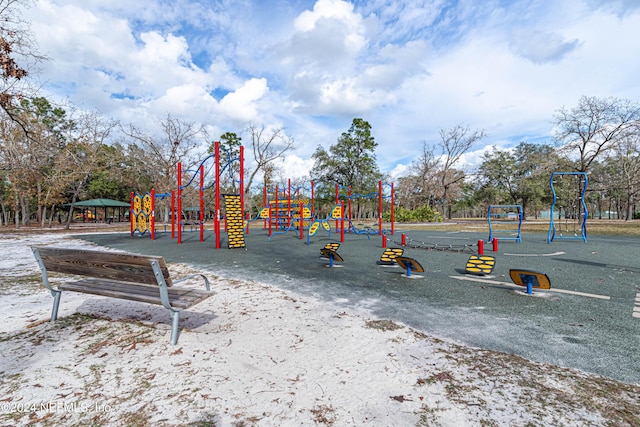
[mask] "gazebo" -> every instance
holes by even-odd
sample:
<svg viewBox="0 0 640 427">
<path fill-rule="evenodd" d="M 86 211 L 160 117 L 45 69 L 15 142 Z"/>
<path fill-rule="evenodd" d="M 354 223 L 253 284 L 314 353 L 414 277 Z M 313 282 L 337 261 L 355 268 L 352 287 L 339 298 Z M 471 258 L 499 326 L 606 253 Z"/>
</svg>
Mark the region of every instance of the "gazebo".
<svg viewBox="0 0 640 427">
<path fill-rule="evenodd" d="M 111 199 L 99 198 L 101 199 L 92 199 L 66 204 L 63 206 L 71 206 L 79 208 L 84 212 L 82 217 L 83 221 L 87 220 L 89 216 L 84 214 L 85 208 L 93 208 L 93 216 L 96 221 L 100 219 L 103 222 L 121 221 L 124 215 L 122 215 L 123 208 L 127 208 L 125 212 L 130 208 L 130 202 L 123 202 Z M 101 213 L 103 214 L 101 219 L 98 216 L 98 208 L 102 208 Z M 111 208 L 112 215 L 108 216 L 107 208 Z"/>
</svg>

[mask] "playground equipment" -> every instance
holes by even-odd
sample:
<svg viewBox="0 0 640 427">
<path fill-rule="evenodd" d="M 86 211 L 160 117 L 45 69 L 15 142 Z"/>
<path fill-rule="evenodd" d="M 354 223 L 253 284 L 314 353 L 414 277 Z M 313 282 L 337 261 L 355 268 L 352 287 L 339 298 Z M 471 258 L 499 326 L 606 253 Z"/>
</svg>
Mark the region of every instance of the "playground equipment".
<svg viewBox="0 0 640 427">
<path fill-rule="evenodd" d="M 553 172 L 550 177 L 550 186 L 552 191 L 553 199 L 550 211 L 550 224 L 548 234 L 547 243 L 551 243 L 554 239 L 581 239 L 585 242 L 587 241 L 586 232 L 586 224 L 588 213 L 584 197 L 588 184 L 587 174 L 584 172 Z M 570 189 L 567 183 L 571 178 L 577 185 L 577 191 Z M 560 228 L 558 231 L 555 220 L 556 211 L 557 209 L 558 222 L 560 222 Z M 559 221 L 564 217 L 564 225 Z M 572 235 L 566 235 L 562 233 L 572 233 Z M 578 226 L 580 230 L 578 235 Z M 559 181 L 555 179 L 559 177 Z"/>
<path fill-rule="evenodd" d="M 351 188 L 336 185 L 336 202 L 327 219 L 319 218 L 315 213 L 315 183 L 311 182 L 309 198 L 304 195 L 303 190 L 309 195 L 309 190 L 302 187 L 292 190 L 289 179 L 287 187 L 281 191 L 276 184 L 275 191 L 269 192 L 265 185 L 263 199 L 263 207 L 257 215 L 249 221 L 263 220 L 263 229 L 268 229 L 269 242 L 274 235 L 285 234 L 294 230 L 299 230 L 300 240 L 304 238 L 305 226 L 307 230 L 307 244 L 310 244 L 310 238 L 323 229 L 330 235 L 331 231 L 331 221 L 335 221 L 335 232 L 340 233 L 340 241 L 344 242 L 344 233 L 363 234 L 369 239 L 371 235 L 377 235 L 394 234 L 394 184 L 388 184 L 378 183 L 378 191 L 365 195 L 351 193 Z M 378 230 L 371 227 L 359 227 L 352 221 L 352 201 L 357 198 L 378 199 Z M 382 229 L 382 211 L 384 199 L 390 199 L 391 209 L 391 230 Z M 340 195 L 340 189 L 348 189 L 348 195 Z M 390 187 L 390 193 L 385 196 L 384 191 L 386 187 Z"/>
<path fill-rule="evenodd" d="M 412 276 L 412 271 L 419 272 L 423 272 L 425 271 L 418 261 L 412 258 L 406 257 L 400 256 L 402 257 L 396 257 L 395 260 L 401 268 L 403 268 L 406 273 L 402 276 L 409 277 L 415 277 L 419 278 L 423 276 Z"/>
<path fill-rule="evenodd" d="M 465 273 L 469 274 L 478 275 L 487 275 L 492 273 L 494 269 L 496 260 L 493 256 L 483 255 L 471 255 L 466 265 L 465 269 Z"/>
<path fill-rule="evenodd" d="M 178 170 L 177 210 L 181 218 L 183 211 L 183 190 L 191 185 L 197 176 L 199 179 L 198 196 L 199 202 L 199 218 L 200 242 L 204 241 L 204 228 L 205 214 L 204 191 L 213 187 L 214 203 L 214 219 L 215 248 L 219 249 L 221 245 L 221 229 L 220 225 L 221 201 L 220 178 L 227 169 L 232 181 L 233 179 L 231 166 L 234 162 L 239 161 L 239 179 L 233 180 L 239 184 L 239 195 L 224 194 L 227 223 L 227 232 L 229 237 L 228 248 L 238 248 L 245 247 L 244 238 L 244 220 L 243 216 L 244 208 L 244 146 L 239 146 L 239 157 L 233 159 L 227 150 L 228 161 L 221 169 L 220 154 L 220 144 L 217 140 L 214 145 L 214 153 L 203 160 L 187 184 L 183 185 L 183 176 L 182 163 L 178 162 Z M 211 185 L 205 188 L 205 163 L 212 158 L 214 159 L 214 177 Z M 182 243 L 182 228 L 181 225 L 178 229 L 178 244 Z M 234 218 L 230 222 L 229 218 Z"/>
<path fill-rule="evenodd" d="M 148 230 L 151 240 L 155 240 L 155 221 L 156 199 L 163 199 L 171 196 L 171 212 L 174 212 L 175 195 L 173 191 L 169 193 L 157 193 L 152 189 L 143 195 L 138 193 L 132 192 L 130 198 L 130 232 L 132 237 L 137 233 L 144 235 Z M 173 239 L 175 231 L 173 217 L 171 230 Z"/>
<path fill-rule="evenodd" d="M 155 193 L 153 189 L 143 195 L 132 192 L 131 195 L 130 222 L 130 231 L 132 237 L 137 232 L 141 235 L 144 235 L 149 230 L 152 241 L 154 238 L 154 232 L 155 228 L 154 219 L 154 209 Z"/>
<path fill-rule="evenodd" d="M 489 234 L 488 243 L 493 242 L 494 238 L 499 238 L 500 241 L 508 240 L 512 240 L 519 243 L 522 242 L 521 235 L 521 229 L 523 217 L 523 210 L 521 205 L 489 205 L 487 215 L 489 230 Z"/>
<path fill-rule="evenodd" d="M 310 227 L 313 221 L 313 217 L 314 209 L 313 205 L 314 191 L 314 185 L 312 181 L 311 186 L 311 198 L 305 198 L 302 193 L 302 186 L 292 191 L 291 186 L 291 181 L 289 178 L 287 188 L 283 190 L 283 197 L 280 197 L 278 186 L 276 185 L 273 199 L 269 199 L 266 185 L 264 191 L 264 204 L 265 206 L 258 215 L 268 223 L 268 242 L 274 235 L 281 234 L 286 234 L 290 231 L 295 230 L 299 230 L 299 235 L 301 241 L 304 237 L 304 232 L 305 226 Z M 291 194 L 295 194 L 297 198 L 293 199 Z"/>
<path fill-rule="evenodd" d="M 330 221 L 334 220 L 340 224 L 339 228 L 340 232 L 340 242 L 344 242 L 344 233 L 345 229 L 344 224 L 345 219 L 342 213 L 345 210 L 342 202 L 333 208 L 328 219 L 319 219 L 315 218 L 311 221 L 313 221 L 309 227 L 307 239 L 307 244 L 310 245 L 310 238 L 316 234 L 321 228 L 328 233 L 329 237 L 331 233 L 331 228 Z"/>
<path fill-rule="evenodd" d="M 432 243 L 421 241 L 414 240 L 410 238 L 407 238 L 406 234 L 402 234 L 401 242 L 394 241 L 394 243 L 403 246 L 409 247 L 415 249 L 438 250 L 445 251 L 464 252 L 468 252 L 475 253 L 478 249 L 479 244 L 446 244 Z M 481 240 L 478 242 L 482 242 Z"/>
<path fill-rule="evenodd" d="M 347 202 L 343 209 L 344 218 L 348 225 L 347 232 L 367 235 L 369 239 L 371 235 L 395 234 L 395 219 L 394 214 L 395 196 L 394 183 L 387 184 L 380 181 L 378 183 L 378 191 L 365 194 L 353 193 L 351 186 L 345 186 L 335 185 L 336 205 L 340 205 L 341 199 Z M 378 215 L 378 230 L 367 226 L 361 227 L 356 226 L 353 221 L 353 201 L 358 199 L 364 199 L 377 200 Z M 390 201 L 390 230 L 383 230 L 383 202 L 386 198 Z M 337 219 L 335 226 L 337 233 L 339 226 Z M 390 193 L 386 196 L 384 192 L 387 187 Z M 341 190 L 346 190 L 348 194 L 341 194 Z"/>
<path fill-rule="evenodd" d="M 400 265 L 396 261 L 397 258 L 402 256 L 405 250 L 401 248 L 386 248 L 382 254 L 377 264 L 383 266 L 395 266 Z"/>
<path fill-rule="evenodd" d="M 343 258 L 336 252 L 340 245 L 341 244 L 337 243 L 329 243 L 319 250 L 324 257 L 329 259 L 329 263 L 328 267 L 338 267 L 333 264 L 336 262 L 344 262 Z"/>
<path fill-rule="evenodd" d="M 512 281 L 519 286 L 525 286 L 527 290 L 527 294 L 531 295 L 533 293 L 532 288 L 546 289 L 551 289 L 550 278 L 544 273 L 529 270 L 517 269 L 510 269 L 509 274 Z"/>
</svg>

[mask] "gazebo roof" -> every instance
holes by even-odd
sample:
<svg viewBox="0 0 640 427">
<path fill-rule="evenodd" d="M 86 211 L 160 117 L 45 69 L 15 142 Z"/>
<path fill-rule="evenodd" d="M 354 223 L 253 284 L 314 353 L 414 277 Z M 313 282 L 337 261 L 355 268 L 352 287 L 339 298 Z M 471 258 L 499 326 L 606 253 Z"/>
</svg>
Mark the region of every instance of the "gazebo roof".
<svg viewBox="0 0 640 427">
<path fill-rule="evenodd" d="M 92 199 L 88 200 L 80 201 L 70 204 L 66 204 L 63 206 L 69 206 L 73 205 L 75 207 L 130 207 L 130 203 L 126 202 L 123 202 L 111 199 L 99 198 L 101 199 Z"/>
</svg>

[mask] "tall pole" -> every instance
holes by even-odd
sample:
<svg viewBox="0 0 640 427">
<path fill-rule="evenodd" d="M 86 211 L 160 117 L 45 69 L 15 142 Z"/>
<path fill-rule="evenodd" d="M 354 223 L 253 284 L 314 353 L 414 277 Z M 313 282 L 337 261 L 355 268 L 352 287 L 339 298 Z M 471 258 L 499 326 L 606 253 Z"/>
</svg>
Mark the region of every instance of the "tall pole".
<svg viewBox="0 0 640 427">
<path fill-rule="evenodd" d="M 130 198 L 130 211 L 129 215 L 130 221 L 130 231 L 131 237 L 133 237 L 135 232 L 135 227 L 134 225 L 136 220 L 135 216 L 134 203 L 135 193 L 131 191 Z"/>
<path fill-rule="evenodd" d="M 155 191 L 152 187 L 150 194 L 151 200 L 151 209 L 149 225 L 150 227 L 150 232 L 151 240 L 155 240 Z"/>
<path fill-rule="evenodd" d="M 352 188 L 353 187 L 349 186 L 348 193 L 348 218 L 352 220 L 353 220 L 352 205 Z"/>
<path fill-rule="evenodd" d="M 200 184 L 199 188 L 200 204 L 200 242 L 204 242 L 204 166 L 205 165 L 201 164 L 199 169 L 200 177 Z"/>
<path fill-rule="evenodd" d="M 292 218 L 291 204 L 292 200 L 291 199 L 291 181 L 289 177 L 288 182 L 288 186 L 287 190 L 288 196 L 288 206 L 287 210 L 288 218 L 288 224 L 287 228 L 291 227 L 291 216 Z"/>
<path fill-rule="evenodd" d="M 341 217 L 340 221 L 341 225 L 340 236 L 340 242 L 344 242 L 345 230 L 345 223 L 344 225 L 345 220 L 344 201 L 342 201 L 341 204 Z"/>
<path fill-rule="evenodd" d="M 382 201 L 383 197 L 382 188 L 382 181 L 379 181 L 379 187 L 378 185 L 379 192 L 378 196 L 379 200 L 379 207 L 378 211 L 379 221 L 379 235 L 383 235 L 382 226 Z"/>
<path fill-rule="evenodd" d="M 314 181 L 311 181 L 311 217 L 313 218 L 315 215 L 315 206 Z"/>
<path fill-rule="evenodd" d="M 219 141 L 215 141 L 215 210 L 214 231 L 216 236 L 215 239 L 215 248 L 218 249 L 221 247 L 220 224 L 220 181 L 220 166 L 219 145 Z"/>
<path fill-rule="evenodd" d="M 280 212 L 279 205 L 279 188 L 278 184 L 276 184 L 275 191 L 275 202 L 274 200 L 275 206 L 275 229 L 276 233 L 278 231 L 279 221 L 279 210 Z M 270 227 L 270 234 L 268 235 L 271 235 L 271 224 Z"/>
<path fill-rule="evenodd" d="M 265 208 L 269 208 L 268 204 L 267 195 L 267 187 L 266 183 L 265 183 L 263 191 L 263 207 Z M 267 218 L 264 218 L 263 221 L 263 229 L 264 231 L 267 227 Z M 268 209 L 268 217 L 270 217 L 270 209 Z"/>
<path fill-rule="evenodd" d="M 394 211 L 395 199 L 394 201 L 395 196 L 394 189 L 394 184 L 392 181 L 391 186 L 391 234 L 393 237 L 395 231 L 394 222 L 395 222 Z"/>
<path fill-rule="evenodd" d="M 177 222 L 178 230 L 177 236 L 178 244 L 182 244 L 182 163 L 178 161 L 178 168 L 177 177 L 178 181 L 177 190 L 177 210 L 176 214 L 178 217 Z"/>
<path fill-rule="evenodd" d="M 242 216 L 243 224 L 244 225 L 245 212 L 244 185 L 244 149 L 243 145 L 240 145 L 240 160 L 239 158 L 240 165 L 240 169 L 239 173 L 240 175 L 239 179 L 240 201 L 240 207 Z"/>
<path fill-rule="evenodd" d="M 337 183 L 335 186 L 336 195 L 335 202 L 336 205 L 339 205 L 339 186 Z M 337 219 L 336 218 L 335 225 L 336 232 L 338 232 L 339 228 L 339 220 Z M 344 212 L 341 212 L 341 216 L 344 216 Z"/>
</svg>

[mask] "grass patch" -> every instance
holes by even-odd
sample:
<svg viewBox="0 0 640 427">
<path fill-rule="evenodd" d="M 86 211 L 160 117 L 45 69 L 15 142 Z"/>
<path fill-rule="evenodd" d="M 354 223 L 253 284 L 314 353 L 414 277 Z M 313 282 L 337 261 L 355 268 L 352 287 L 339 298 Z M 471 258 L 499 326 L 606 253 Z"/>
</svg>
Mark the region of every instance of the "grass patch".
<svg viewBox="0 0 640 427">
<path fill-rule="evenodd" d="M 601 235 L 640 237 L 640 220 L 634 220 L 626 221 L 622 220 L 594 219 L 588 219 L 586 224 L 587 234 Z M 488 224 L 486 218 L 463 219 L 455 218 L 443 223 L 407 223 L 397 224 L 398 227 L 405 227 L 412 230 L 455 231 L 463 231 L 476 232 L 484 230 L 488 231 Z M 529 218 L 522 222 L 521 233 L 539 233 L 546 234 L 549 230 L 549 220 Z M 555 221 L 558 230 L 565 227 L 565 224 Z M 578 223 L 575 228 L 580 232 L 580 226 Z M 569 226 L 573 231 L 573 222 Z M 512 230 L 516 225 L 507 228 Z M 493 225 L 499 230 L 499 225 Z"/>
<path fill-rule="evenodd" d="M 403 326 L 397 324 L 390 320 L 372 320 L 365 323 L 365 327 L 378 330 L 385 331 L 392 331 L 403 328 Z"/>
<path fill-rule="evenodd" d="M 596 414 L 606 420 L 607 425 L 640 426 L 640 386 L 620 382 L 610 379 L 565 368 L 532 362 L 516 355 L 488 350 L 462 347 L 452 344 L 450 349 L 445 351 L 445 357 L 464 368 L 468 373 L 467 378 L 457 378 L 445 371 L 418 380 L 417 385 L 426 385 L 434 383 L 442 383 L 449 398 L 453 401 L 463 404 L 472 404 L 481 409 L 483 402 L 469 402 L 470 395 L 482 395 L 487 392 L 480 390 L 487 380 L 494 384 L 510 384 L 518 389 L 517 405 L 524 411 L 532 415 L 536 421 L 543 423 L 549 421 L 549 414 L 571 413 L 580 422 L 589 425 Z M 498 389 L 491 392 L 501 394 Z"/>
<path fill-rule="evenodd" d="M 44 288 L 42 284 L 42 275 L 39 273 L 33 273 L 33 274 L 14 276 L 0 276 L 0 294 L 3 295 L 13 294 L 22 295 L 29 295 L 41 292 Z"/>
</svg>

